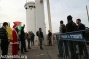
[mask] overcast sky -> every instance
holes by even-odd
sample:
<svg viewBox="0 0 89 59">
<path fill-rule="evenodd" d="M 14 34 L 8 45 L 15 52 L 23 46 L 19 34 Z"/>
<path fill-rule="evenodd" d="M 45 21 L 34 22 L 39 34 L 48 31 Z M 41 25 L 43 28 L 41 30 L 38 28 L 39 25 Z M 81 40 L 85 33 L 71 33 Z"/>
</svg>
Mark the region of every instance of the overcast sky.
<svg viewBox="0 0 89 59">
<path fill-rule="evenodd" d="M 68 15 L 72 15 L 73 17 L 74 23 L 78 17 L 79 18 L 80 18 L 85 25 L 89 27 L 89 23 L 87 18 L 86 7 L 87 4 L 89 9 L 89 0 L 69 0 L 71 1 L 67 0 L 50 0 L 51 13 L 52 25 L 53 32 L 58 32 L 59 30 L 60 23 L 59 25 L 60 20 L 63 20 L 65 24 L 67 23 L 67 19 L 66 19 Z M 26 24 L 26 10 L 24 9 L 24 5 L 26 2 L 26 0 L 0 0 L 0 23 L 4 22 L 5 21 L 12 23 L 11 24 L 12 27 L 14 21 L 20 21 L 24 24 Z M 48 31 L 48 22 L 47 13 L 46 0 L 44 0 L 45 12 L 45 20 L 47 29 Z M 27 0 L 30 1 L 34 1 L 32 0 Z"/>
</svg>

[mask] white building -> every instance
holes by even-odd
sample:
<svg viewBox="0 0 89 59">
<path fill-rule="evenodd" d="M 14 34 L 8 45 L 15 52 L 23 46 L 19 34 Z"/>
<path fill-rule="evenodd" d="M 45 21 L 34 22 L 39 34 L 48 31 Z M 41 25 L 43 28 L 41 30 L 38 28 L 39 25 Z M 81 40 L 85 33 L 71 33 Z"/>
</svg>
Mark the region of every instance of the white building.
<svg viewBox="0 0 89 59">
<path fill-rule="evenodd" d="M 36 33 L 36 24 L 35 13 L 36 15 L 35 10 L 35 2 L 27 2 L 24 7 L 25 7 L 26 11 L 26 20 L 27 32 L 29 31 L 33 31 L 31 32 Z"/>
<path fill-rule="evenodd" d="M 44 8 L 44 4 L 43 0 L 35 0 L 35 2 L 27 2 L 24 7 L 25 7 L 26 11 L 26 17 L 27 27 L 27 31 L 33 31 L 35 34 L 37 30 L 38 32 L 39 28 L 42 28 L 43 36 L 44 34 L 44 39 L 47 39 L 46 38 L 46 26 L 45 21 Z M 47 40 L 45 40 L 45 41 L 46 41 Z"/>
<path fill-rule="evenodd" d="M 46 39 L 46 26 L 45 21 L 44 8 L 44 4 L 43 0 L 35 0 L 36 10 L 36 23 L 37 27 L 36 30 L 39 30 L 39 28 L 43 28 L 42 29 L 44 35 L 44 39 Z"/>
</svg>

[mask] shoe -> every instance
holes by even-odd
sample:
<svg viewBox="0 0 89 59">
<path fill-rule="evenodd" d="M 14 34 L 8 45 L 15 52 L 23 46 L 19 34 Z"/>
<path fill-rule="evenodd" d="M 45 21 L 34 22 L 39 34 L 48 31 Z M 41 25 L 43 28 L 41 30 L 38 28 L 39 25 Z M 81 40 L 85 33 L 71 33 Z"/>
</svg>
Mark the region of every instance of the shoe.
<svg viewBox="0 0 89 59">
<path fill-rule="evenodd" d="M 43 48 L 39 48 L 42 50 L 43 50 Z"/>
</svg>

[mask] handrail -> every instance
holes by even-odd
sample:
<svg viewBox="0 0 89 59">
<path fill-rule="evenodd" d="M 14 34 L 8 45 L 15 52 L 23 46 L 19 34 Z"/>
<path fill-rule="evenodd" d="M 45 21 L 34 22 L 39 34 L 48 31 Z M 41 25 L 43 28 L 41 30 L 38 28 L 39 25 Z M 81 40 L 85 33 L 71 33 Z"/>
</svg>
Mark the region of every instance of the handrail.
<svg viewBox="0 0 89 59">
<path fill-rule="evenodd" d="M 83 32 L 88 30 L 71 31 L 73 32 L 59 33 L 60 34 L 74 33 L 74 32 Z M 89 29 L 88 29 L 89 30 Z"/>
</svg>

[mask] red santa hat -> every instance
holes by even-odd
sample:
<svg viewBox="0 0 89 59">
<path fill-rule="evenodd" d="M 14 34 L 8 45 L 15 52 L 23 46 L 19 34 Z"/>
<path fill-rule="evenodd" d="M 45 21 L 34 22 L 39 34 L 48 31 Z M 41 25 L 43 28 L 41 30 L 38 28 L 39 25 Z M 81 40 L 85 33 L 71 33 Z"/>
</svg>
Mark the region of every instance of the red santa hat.
<svg viewBox="0 0 89 59">
<path fill-rule="evenodd" d="M 16 28 L 18 26 L 14 24 L 13 28 Z"/>
<path fill-rule="evenodd" d="M 13 28 L 15 28 L 20 25 L 21 22 L 17 21 L 13 22 L 14 24 Z"/>
</svg>

